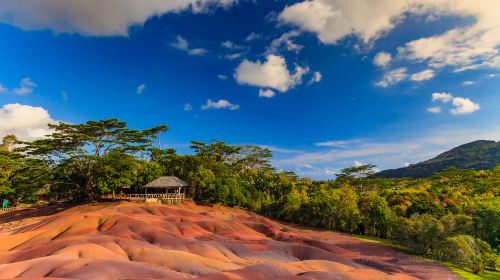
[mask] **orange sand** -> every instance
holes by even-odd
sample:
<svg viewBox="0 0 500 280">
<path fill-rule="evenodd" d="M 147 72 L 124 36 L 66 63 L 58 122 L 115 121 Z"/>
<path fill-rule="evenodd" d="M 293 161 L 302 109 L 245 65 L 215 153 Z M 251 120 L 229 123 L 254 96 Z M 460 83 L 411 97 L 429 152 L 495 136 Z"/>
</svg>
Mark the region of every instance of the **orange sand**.
<svg viewBox="0 0 500 280">
<path fill-rule="evenodd" d="M 178 207 L 121 203 L 117 204 L 103 204 L 98 207 L 74 207 L 52 215 L 29 219 L 30 224 L 11 229 L 5 227 L 0 233 L 0 279 L 18 278 L 27 279 L 38 279 L 45 276 L 51 279 L 247 279 L 253 280 L 270 279 L 452 279 L 459 279 L 446 268 L 436 263 L 423 261 L 394 250 L 376 244 L 364 242 L 345 235 L 328 231 L 307 230 L 281 224 L 247 211 L 223 207 L 203 207 L 188 203 Z"/>
</svg>

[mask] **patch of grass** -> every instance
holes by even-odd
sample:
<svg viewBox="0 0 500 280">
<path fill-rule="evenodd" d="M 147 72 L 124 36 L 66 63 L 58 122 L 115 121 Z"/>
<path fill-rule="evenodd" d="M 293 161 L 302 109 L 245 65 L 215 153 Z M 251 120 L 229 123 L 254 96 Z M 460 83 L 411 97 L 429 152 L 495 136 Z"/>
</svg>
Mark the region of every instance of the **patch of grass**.
<svg viewBox="0 0 500 280">
<path fill-rule="evenodd" d="M 453 272 L 457 274 L 462 278 L 468 280 L 496 280 L 500 279 L 500 272 L 496 271 L 486 270 L 482 273 L 478 274 L 474 274 L 469 268 L 453 263 L 448 262 L 444 262 L 443 264 L 450 268 Z"/>
<path fill-rule="evenodd" d="M 386 239 L 368 236 L 360 235 L 353 235 L 353 237 L 366 242 L 370 242 L 375 243 L 401 251 L 405 252 L 410 254 L 406 248 L 405 247 L 398 244 L 393 241 Z"/>
<path fill-rule="evenodd" d="M 454 273 L 458 275 L 462 278 L 468 280 L 500 280 L 500 272 L 498 271 L 486 270 L 482 273 L 478 274 L 474 274 L 470 269 L 462 265 L 457 264 L 449 262 L 440 262 L 444 265 L 451 269 Z M 406 253 L 411 254 L 405 247 L 398 244 L 393 241 L 381 238 L 359 235 L 353 235 L 353 237 L 366 242 L 370 242 L 375 243 L 389 247 Z M 416 256 L 425 260 L 431 260 L 421 256 Z M 430 261 L 435 261 L 434 259 Z"/>
</svg>

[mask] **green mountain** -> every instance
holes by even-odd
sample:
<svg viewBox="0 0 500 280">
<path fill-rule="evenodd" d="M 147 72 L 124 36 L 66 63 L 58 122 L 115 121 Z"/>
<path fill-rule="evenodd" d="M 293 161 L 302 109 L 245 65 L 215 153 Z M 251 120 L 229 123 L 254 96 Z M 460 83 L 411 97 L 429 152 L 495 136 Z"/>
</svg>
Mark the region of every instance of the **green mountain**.
<svg viewBox="0 0 500 280">
<path fill-rule="evenodd" d="M 479 140 L 459 146 L 441 154 L 432 159 L 402 168 L 385 170 L 375 174 L 375 177 L 392 178 L 408 177 L 417 178 L 431 177 L 433 173 L 442 171 L 449 167 L 455 167 L 459 169 L 478 169 L 476 170 L 490 169 L 494 166 L 500 163 L 500 142 L 481 140 Z"/>
</svg>

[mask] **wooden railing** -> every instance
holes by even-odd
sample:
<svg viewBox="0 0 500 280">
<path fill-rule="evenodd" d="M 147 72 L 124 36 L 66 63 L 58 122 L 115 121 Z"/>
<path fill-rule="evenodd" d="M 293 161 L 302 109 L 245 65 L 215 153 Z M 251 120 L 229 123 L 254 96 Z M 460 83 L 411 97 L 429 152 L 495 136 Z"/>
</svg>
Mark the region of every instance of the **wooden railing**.
<svg viewBox="0 0 500 280">
<path fill-rule="evenodd" d="M 21 205 L 14 207 L 1 207 L 0 209 L 0 213 L 4 213 L 16 210 L 25 209 L 33 207 L 33 205 L 31 204 L 27 204 L 25 205 Z"/>
<path fill-rule="evenodd" d="M 111 194 L 101 196 L 101 198 L 107 199 L 128 200 L 134 201 L 135 200 L 160 199 L 159 200 L 165 199 L 166 200 L 182 201 L 185 197 L 185 193 L 157 193 L 155 194 L 116 194 L 113 198 L 113 195 Z"/>
</svg>

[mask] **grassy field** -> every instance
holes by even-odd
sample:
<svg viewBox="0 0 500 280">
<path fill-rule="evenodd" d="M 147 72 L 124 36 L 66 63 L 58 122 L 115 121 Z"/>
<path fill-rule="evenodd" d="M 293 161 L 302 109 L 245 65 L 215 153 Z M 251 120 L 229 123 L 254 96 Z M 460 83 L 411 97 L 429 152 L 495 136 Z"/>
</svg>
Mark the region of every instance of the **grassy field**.
<svg viewBox="0 0 500 280">
<path fill-rule="evenodd" d="M 478 275 L 473 273 L 470 269 L 460 265 L 448 262 L 444 262 L 443 264 L 451 269 L 451 270 L 462 278 L 468 280 L 500 280 L 500 272 L 498 271 L 485 270 L 484 272 Z M 367 242 L 371 242 L 379 244 L 409 253 L 404 246 L 399 245 L 395 243 L 390 240 L 366 236 L 354 235 L 357 239 L 362 240 Z M 424 256 L 420 258 L 425 259 Z"/>
<path fill-rule="evenodd" d="M 496 271 L 487 270 L 482 273 L 478 275 L 474 274 L 471 270 L 463 266 L 452 263 L 447 262 L 443 264 L 450 268 L 453 272 L 457 274 L 464 279 L 471 280 L 496 280 L 500 279 L 500 272 Z"/>
</svg>

